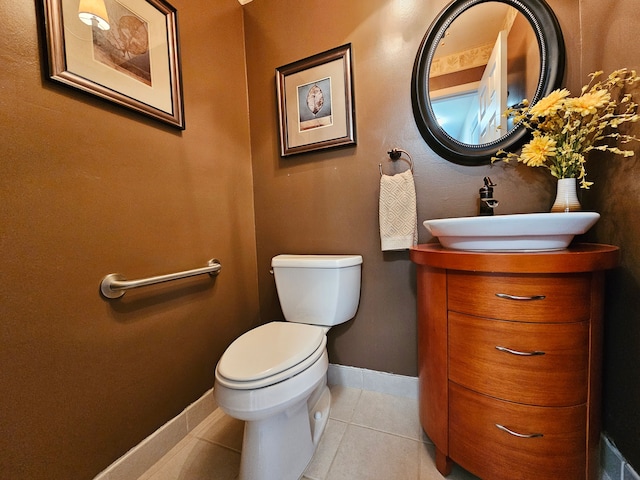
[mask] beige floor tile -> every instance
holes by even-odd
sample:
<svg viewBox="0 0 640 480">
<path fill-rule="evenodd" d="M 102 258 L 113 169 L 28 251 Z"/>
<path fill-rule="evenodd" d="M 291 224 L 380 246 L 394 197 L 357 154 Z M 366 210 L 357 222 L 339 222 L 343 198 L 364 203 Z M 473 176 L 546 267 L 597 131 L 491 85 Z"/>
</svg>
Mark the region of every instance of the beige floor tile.
<svg viewBox="0 0 640 480">
<path fill-rule="evenodd" d="M 329 419 L 315 453 L 310 463 L 305 472 L 305 478 L 316 480 L 323 480 L 326 476 L 336 455 L 347 427 L 346 423 L 331 419 Z"/>
<path fill-rule="evenodd" d="M 192 435 L 196 437 L 231 449 L 241 453 L 244 428 L 244 422 L 226 415 L 221 409 L 216 409 L 203 423 L 193 430 Z"/>
<path fill-rule="evenodd" d="M 424 442 L 429 439 L 421 432 L 418 417 L 417 400 L 380 393 L 340 386 L 331 386 L 332 404 L 330 418 L 317 450 L 305 472 L 303 479 L 310 480 L 443 480 L 434 465 L 434 446 Z M 224 480 L 237 478 L 239 468 L 244 422 L 229 417 L 217 408 L 182 441 L 142 476 L 139 480 Z M 478 480 L 456 465 L 452 474 L 446 480 Z"/>
<path fill-rule="evenodd" d="M 353 425 L 348 425 L 342 442 L 325 480 L 365 480 L 414 479 L 418 478 L 419 458 L 418 458 L 420 442 L 406 438 L 384 433 Z"/>
<path fill-rule="evenodd" d="M 419 480 L 441 480 L 446 478 L 446 480 L 480 480 L 480 479 L 460 467 L 455 463 L 453 467 L 452 472 L 449 476 L 444 477 L 437 471 L 435 463 L 435 446 L 428 444 L 422 444 L 420 448 L 420 473 Z"/>
<path fill-rule="evenodd" d="M 238 478 L 240 459 L 240 453 L 231 450 L 191 436 L 190 441 L 174 455 L 163 464 L 161 468 L 157 470 L 143 480 L 209 480 L 214 478 L 218 480 L 233 480 Z"/>
<path fill-rule="evenodd" d="M 381 393 L 363 390 L 361 394 L 352 419 L 353 424 L 364 426 L 385 432 L 410 438 L 421 442 L 423 438 L 419 421 L 417 400 L 404 397 L 399 397 Z"/>
<path fill-rule="evenodd" d="M 351 421 L 357 404 L 363 390 L 340 386 L 335 385 L 330 387 L 332 397 L 331 402 L 330 418 L 342 421 L 347 423 Z"/>
<path fill-rule="evenodd" d="M 421 437 L 421 441 L 424 443 L 432 444 L 433 446 L 433 442 L 422 429 L 422 426 L 420 426 Z"/>
</svg>

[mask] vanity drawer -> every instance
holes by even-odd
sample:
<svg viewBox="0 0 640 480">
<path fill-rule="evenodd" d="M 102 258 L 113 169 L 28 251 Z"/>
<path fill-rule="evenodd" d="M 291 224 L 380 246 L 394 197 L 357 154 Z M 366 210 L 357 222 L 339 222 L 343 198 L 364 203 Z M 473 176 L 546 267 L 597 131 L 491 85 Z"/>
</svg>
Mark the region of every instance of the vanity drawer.
<svg viewBox="0 0 640 480">
<path fill-rule="evenodd" d="M 517 320 L 529 322 L 576 322 L 588 320 L 590 313 L 590 274 L 545 275 L 517 274 L 499 274 L 450 271 L 447 276 L 448 310 L 484 317 L 508 320 Z"/>
<path fill-rule="evenodd" d="M 569 407 L 536 407 L 497 400 L 468 390 L 450 382 L 449 440 L 449 457 L 483 479 L 500 480 L 584 480 L 586 476 L 585 464 L 586 460 L 586 404 Z M 500 425 L 512 431 L 512 434 L 502 429 L 496 425 Z"/>
<path fill-rule="evenodd" d="M 544 406 L 567 406 L 581 404 L 587 401 L 588 369 L 588 346 L 589 322 L 544 324 L 493 320 L 449 312 L 448 324 L 449 379 L 459 384 L 491 396 L 519 403 Z"/>
</svg>

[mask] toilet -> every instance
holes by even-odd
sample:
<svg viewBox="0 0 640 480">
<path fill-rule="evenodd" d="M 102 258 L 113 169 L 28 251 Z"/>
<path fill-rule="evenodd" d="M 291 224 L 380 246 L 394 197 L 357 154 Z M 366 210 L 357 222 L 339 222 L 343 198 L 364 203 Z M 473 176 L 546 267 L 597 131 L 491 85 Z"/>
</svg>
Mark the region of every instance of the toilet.
<svg viewBox="0 0 640 480">
<path fill-rule="evenodd" d="M 214 393 L 218 406 L 229 416 L 245 421 L 239 480 L 295 480 L 301 477 L 313 455 L 329 416 L 331 396 L 327 383 L 328 358 L 326 333 L 332 326 L 346 322 L 354 317 L 359 305 L 362 257 L 358 255 L 278 255 L 273 258 L 271 265 L 281 306 L 286 321 L 274 321 L 255 328 L 236 339 L 225 351 L 216 367 Z"/>
</svg>

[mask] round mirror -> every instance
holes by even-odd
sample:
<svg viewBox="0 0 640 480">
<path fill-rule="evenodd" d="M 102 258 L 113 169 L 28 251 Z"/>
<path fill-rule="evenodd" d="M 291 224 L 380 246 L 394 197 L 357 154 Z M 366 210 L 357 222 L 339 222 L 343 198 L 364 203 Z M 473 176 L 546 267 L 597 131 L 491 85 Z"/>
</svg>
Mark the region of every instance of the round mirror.
<svg viewBox="0 0 640 480">
<path fill-rule="evenodd" d="M 489 163 L 498 150 L 514 150 L 523 143 L 528 133 L 525 127 L 504 116 L 505 111 L 527 99 L 532 104 L 560 86 L 564 71 L 565 53 L 562 35 L 557 19 L 545 0 L 461 0 L 454 0 L 440 14 L 429 28 L 419 48 L 412 75 L 412 104 L 417 125 L 423 137 L 434 151 L 446 159 L 462 165 L 477 165 Z"/>
</svg>

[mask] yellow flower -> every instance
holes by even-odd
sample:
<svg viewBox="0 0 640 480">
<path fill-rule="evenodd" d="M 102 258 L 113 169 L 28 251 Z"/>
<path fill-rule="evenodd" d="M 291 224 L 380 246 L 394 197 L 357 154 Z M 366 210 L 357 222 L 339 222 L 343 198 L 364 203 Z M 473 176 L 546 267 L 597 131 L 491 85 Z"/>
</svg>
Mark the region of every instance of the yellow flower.
<svg viewBox="0 0 640 480">
<path fill-rule="evenodd" d="M 563 107 L 564 99 L 570 95 L 570 92 L 566 89 L 558 89 L 560 90 L 555 90 L 545 97 L 541 99 L 530 108 L 529 113 L 535 117 L 545 117 L 553 114 Z"/>
<path fill-rule="evenodd" d="M 580 114 L 584 117 L 585 116 L 596 113 L 598 108 L 602 108 L 610 101 L 611 97 L 609 93 L 605 90 L 597 90 L 593 92 L 586 93 L 579 97 L 571 98 L 566 101 L 566 105 L 567 109 Z"/>
<path fill-rule="evenodd" d="M 535 136 L 528 144 L 523 147 L 520 161 L 528 166 L 537 167 L 544 166 L 546 161 L 551 157 L 555 157 L 556 153 L 556 141 L 546 136 Z"/>
<path fill-rule="evenodd" d="M 584 86 L 579 97 L 570 97 L 570 93 L 567 89 L 555 90 L 530 107 L 527 101 L 507 110 L 507 116 L 520 123 L 534 134 L 531 139 L 523 148 L 520 153 L 500 151 L 491 161 L 516 159 L 528 166 L 546 168 L 556 178 L 579 178 L 581 188 L 589 188 L 593 183 L 586 181 L 586 155 L 593 150 L 626 157 L 634 155 L 633 149 L 623 149 L 618 146 L 633 141 L 640 141 L 640 135 L 627 134 L 618 130 L 624 124 L 640 122 L 639 106 L 630 93 L 624 93 L 624 89 L 633 87 L 640 84 L 640 76 L 633 70 L 622 69 L 613 72 L 605 80 L 597 80 L 602 72 L 596 72 L 590 75 L 591 80 L 588 85 Z"/>
</svg>

